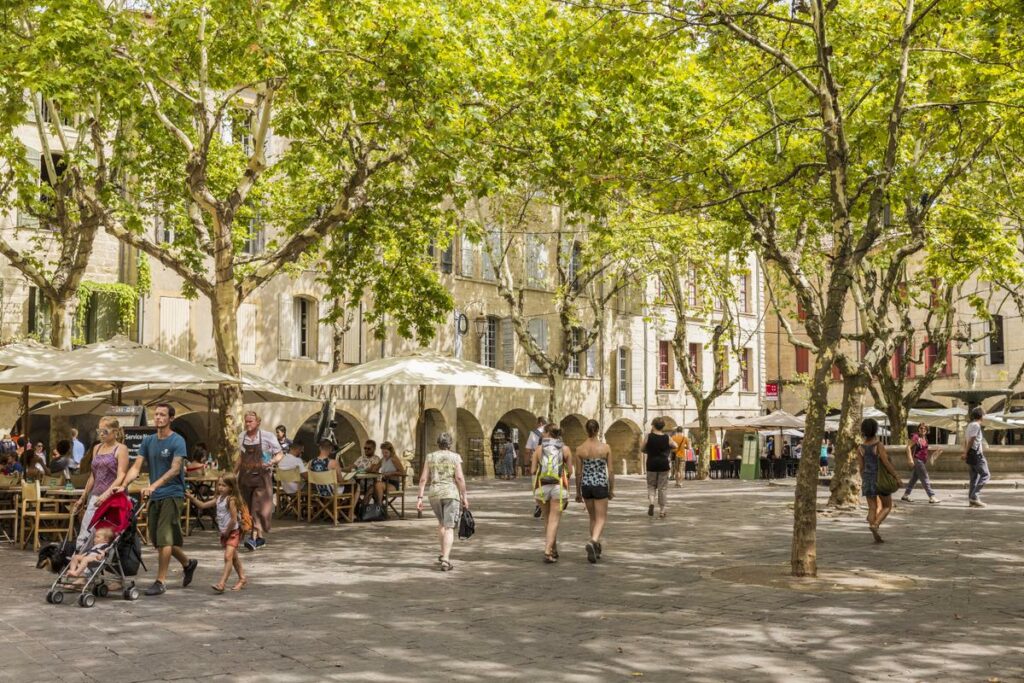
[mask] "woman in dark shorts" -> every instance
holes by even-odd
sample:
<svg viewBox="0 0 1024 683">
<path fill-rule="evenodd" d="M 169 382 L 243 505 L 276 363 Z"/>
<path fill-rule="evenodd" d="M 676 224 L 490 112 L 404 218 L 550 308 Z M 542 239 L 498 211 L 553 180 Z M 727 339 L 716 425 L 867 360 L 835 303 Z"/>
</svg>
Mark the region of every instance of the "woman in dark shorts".
<svg viewBox="0 0 1024 683">
<path fill-rule="evenodd" d="M 576 500 L 585 504 L 590 520 L 590 538 L 585 547 L 589 563 L 596 563 L 602 552 L 601 537 L 607 518 L 608 501 L 614 497 L 613 488 L 614 481 L 610 459 L 610 447 L 599 440 L 600 426 L 596 420 L 588 420 L 586 424 L 587 438 L 576 450 L 575 470 L 581 474 L 576 479 L 577 491 Z"/>
<path fill-rule="evenodd" d="M 858 449 L 857 456 L 862 482 L 862 493 L 866 497 L 868 505 L 867 523 L 876 543 L 884 542 L 879 532 L 879 527 L 891 511 L 893 506 L 891 495 L 880 495 L 877 488 L 877 479 L 880 467 L 885 467 L 897 482 L 897 488 L 902 486 L 897 473 L 890 461 L 885 448 L 878 439 L 878 423 L 873 418 L 864 419 L 861 425 L 862 442 Z"/>
</svg>

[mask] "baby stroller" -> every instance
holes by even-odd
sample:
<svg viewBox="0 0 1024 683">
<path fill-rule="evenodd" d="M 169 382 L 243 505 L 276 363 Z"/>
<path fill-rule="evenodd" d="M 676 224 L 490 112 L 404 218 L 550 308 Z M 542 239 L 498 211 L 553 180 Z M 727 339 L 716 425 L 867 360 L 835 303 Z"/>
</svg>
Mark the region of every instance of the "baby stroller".
<svg viewBox="0 0 1024 683">
<path fill-rule="evenodd" d="M 62 604 L 65 593 L 79 593 L 78 604 L 82 607 L 93 607 L 97 597 L 106 597 L 113 586 L 118 586 L 124 599 L 133 601 L 139 598 L 140 594 L 131 578 L 135 576 L 141 563 L 141 541 L 136 530 L 136 519 L 140 506 L 124 493 L 120 492 L 111 496 L 97 508 L 89 527 L 89 541 L 77 550 L 81 552 L 92 546 L 96 530 L 102 528 L 110 529 L 114 536 L 102 560 L 89 563 L 81 576 L 74 577 L 69 575 L 71 564 L 66 565 L 59 574 L 46 595 L 47 603 Z"/>
</svg>

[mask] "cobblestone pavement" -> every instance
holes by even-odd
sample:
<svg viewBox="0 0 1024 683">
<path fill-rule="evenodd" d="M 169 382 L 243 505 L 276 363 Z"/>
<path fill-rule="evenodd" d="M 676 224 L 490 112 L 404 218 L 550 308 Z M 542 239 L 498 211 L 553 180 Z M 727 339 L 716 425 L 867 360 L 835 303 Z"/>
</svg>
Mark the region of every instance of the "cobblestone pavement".
<svg viewBox="0 0 1024 683">
<path fill-rule="evenodd" d="M 213 595 L 209 588 L 222 564 L 215 533 L 198 531 L 187 541 L 187 550 L 201 561 L 194 586 L 180 589 L 180 568 L 173 567 L 168 594 L 131 603 L 109 597 L 90 609 L 43 602 L 50 575 L 34 569 L 34 555 L 5 547 L 0 553 L 0 679 L 15 681 L 92 681 L 207 680 L 276 681 L 354 680 L 474 681 L 488 678 L 574 681 L 959 681 L 1024 680 L 1024 546 L 1021 539 L 1022 495 L 1010 489 L 988 492 L 989 509 L 968 510 L 963 492 L 942 491 L 943 505 L 901 505 L 885 526 L 887 544 L 874 546 L 860 514 L 820 520 L 819 559 L 822 566 L 838 570 L 866 568 L 913 577 L 918 588 L 901 592 L 809 592 L 725 582 L 710 575 L 718 568 L 786 563 L 789 550 L 791 489 L 731 481 L 687 482 L 682 489 L 670 488 L 670 514 L 667 520 L 648 519 L 642 481 L 625 476 L 613 503 L 603 563 L 592 567 L 585 559 L 586 513 L 573 502 L 563 524 L 558 565 L 543 565 L 541 534 L 524 481 L 470 483 L 479 534 L 469 542 L 456 542 L 453 573 L 437 572 L 432 518 L 330 527 L 280 523 L 266 548 L 244 558 L 253 583 L 240 594 Z"/>
</svg>

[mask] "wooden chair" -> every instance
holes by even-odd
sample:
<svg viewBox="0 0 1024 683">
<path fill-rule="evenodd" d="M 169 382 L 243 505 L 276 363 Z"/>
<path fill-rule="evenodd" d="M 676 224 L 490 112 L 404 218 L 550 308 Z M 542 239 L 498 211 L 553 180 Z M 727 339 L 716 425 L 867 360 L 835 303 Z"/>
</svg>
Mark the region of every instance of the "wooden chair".
<svg viewBox="0 0 1024 683">
<path fill-rule="evenodd" d="M 276 512 L 279 518 L 294 512 L 297 520 L 301 520 L 303 516 L 304 496 L 302 475 L 297 467 L 283 470 L 279 469 L 275 472 L 276 484 L 277 508 Z M 284 490 L 286 484 L 297 484 L 296 493 L 289 493 Z"/>
<path fill-rule="evenodd" d="M 54 535 L 62 539 L 71 536 L 73 529 L 73 518 L 69 510 L 61 509 L 61 504 L 71 502 L 44 498 L 41 494 L 39 482 L 31 482 L 22 484 L 20 514 L 19 541 L 24 549 L 27 545 L 27 528 L 30 521 L 32 526 L 33 550 L 38 550 L 40 537 L 44 535 Z M 58 522 L 53 526 L 44 527 L 43 522 Z"/>
<path fill-rule="evenodd" d="M 325 472 L 308 471 L 307 476 L 307 490 L 306 494 L 307 510 L 306 520 L 311 522 L 318 518 L 325 517 L 331 519 L 336 526 L 340 516 L 345 522 L 354 522 L 355 508 L 358 497 L 355 484 L 350 485 L 343 490 L 342 485 L 338 484 L 336 472 L 330 470 Z M 332 485 L 334 493 L 329 496 L 321 496 L 314 487 L 317 485 Z"/>
<path fill-rule="evenodd" d="M 405 519 L 405 494 L 409 476 L 406 472 L 406 474 L 397 479 L 394 477 L 385 478 L 384 501 L 385 510 L 390 509 L 401 519 Z M 387 483 L 397 481 L 398 485 L 398 489 L 392 489 Z M 401 501 L 400 508 L 396 508 L 395 502 L 400 499 Z"/>
<path fill-rule="evenodd" d="M 16 475 L 0 475 L 0 489 L 9 489 L 0 494 L 0 535 L 11 544 L 15 543 L 18 536 L 18 513 L 20 490 L 13 489 L 20 486 L 20 478 Z M 11 524 L 10 535 L 2 524 L 9 520 Z"/>
</svg>

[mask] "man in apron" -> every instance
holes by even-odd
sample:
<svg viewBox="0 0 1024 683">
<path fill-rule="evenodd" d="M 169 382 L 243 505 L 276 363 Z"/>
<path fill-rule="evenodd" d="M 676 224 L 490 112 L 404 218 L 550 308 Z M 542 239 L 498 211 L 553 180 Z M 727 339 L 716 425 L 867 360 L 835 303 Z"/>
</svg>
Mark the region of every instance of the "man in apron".
<svg viewBox="0 0 1024 683">
<path fill-rule="evenodd" d="M 273 467 L 285 456 L 274 433 L 260 430 L 261 419 L 255 411 L 247 411 L 244 416 L 244 424 L 245 430 L 240 439 L 241 456 L 239 460 L 237 472 L 241 495 L 249 510 L 253 520 L 252 537 L 244 542 L 246 549 L 253 551 L 266 545 L 265 534 L 270 530 L 271 518 L 273 511 L 273 494 L 272 475 Z"/>
</svg>

